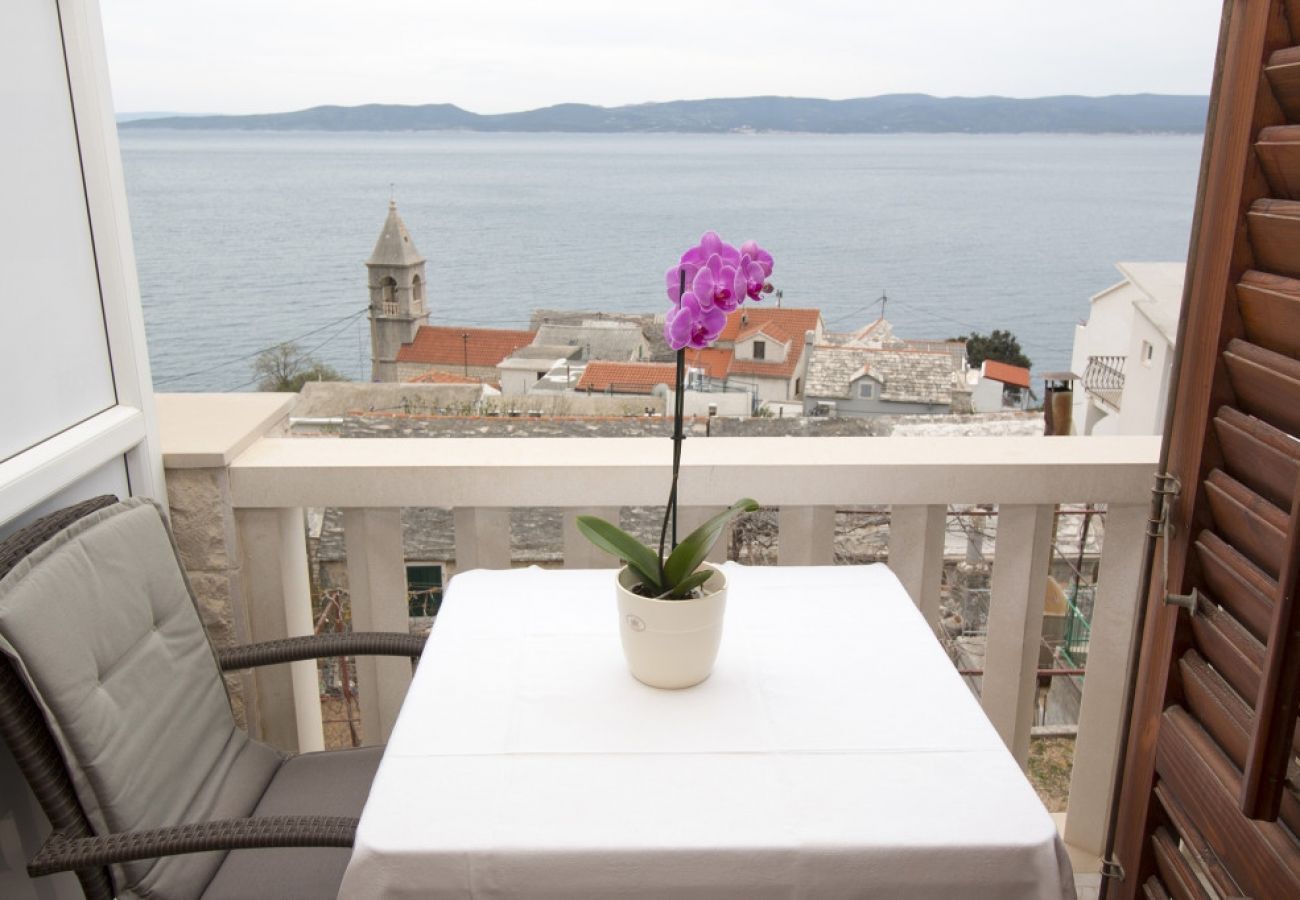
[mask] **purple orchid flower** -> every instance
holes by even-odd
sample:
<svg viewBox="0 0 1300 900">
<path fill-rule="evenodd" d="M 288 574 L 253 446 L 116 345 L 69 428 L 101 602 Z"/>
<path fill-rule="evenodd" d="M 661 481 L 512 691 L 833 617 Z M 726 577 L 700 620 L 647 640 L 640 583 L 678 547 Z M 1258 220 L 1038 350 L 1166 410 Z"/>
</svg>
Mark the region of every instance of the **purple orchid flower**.
<svg viewBox="0 0 1300 900">
<path fill-rule="evenodd" d="M 744 300 L 747 288 L 746 281 L 737 267 L 724 262 L 719 255 L 713 254 L 705 266 L 697 272 L 692 282 L 691 288 L 703 308 L 717 307 L 724 312 L 731 312 Z"/>
<path fill-rule="evenodd" d="M 726 323 L 726 314 L 715 306 L 705 308 L 693 293 L 689 291 L 683 295 L 679 304 L 670 310 L 666 318 L 664 331 L 665 339 L 672 349 L 679 350 L 687 346 L 697 349 L 706 348 L 718 337 Z"/>
<path fill-rule="evenodd" d="M 683 266 L 692 266 L 697 270 L 707 264 L 712 256 L 717 255 L 727 264 L 734 266 L 738 265 L 740 258 L 740 251 L 733 246 L 723 241 L 716 232 L 708 231 L 702 236 L 698 245 L 689 249 L 683 253 L 680 261 Z"/>
<path fill-rule="evenodd" d="M 743 276 L 745 296 L 749 299 L 757 301 L 762 299 L 762 295 L 766 282 L 766 278 L 761 263 L 753 260 L 747 255 L 742 255 L 741 263 L 737 272 Z"/>
<path fill-rule="evenodd" d="M 762 269 L 764 278 L 770 277 L 773 269 L 773 258 L 770 253 L 764 250 L 752 239 L 743 243 L 740 248 L 740 253 L 749 257 L 751 261 L 758 263 Z"/>
</svg>

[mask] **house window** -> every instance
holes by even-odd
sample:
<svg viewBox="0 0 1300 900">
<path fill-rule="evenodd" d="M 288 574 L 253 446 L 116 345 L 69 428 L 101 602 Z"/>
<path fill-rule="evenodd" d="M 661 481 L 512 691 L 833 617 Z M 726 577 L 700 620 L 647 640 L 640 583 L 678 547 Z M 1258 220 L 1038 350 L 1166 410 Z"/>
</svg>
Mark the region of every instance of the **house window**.
<svg viewBox="0 0 1300 900">
<path fill-rule="evenodd" d="M 752 358 L 756 360 L 765 360 L 765 342 L 756 340 L 753 344 Z"/>
<path fill-rule="evenodd" d="M 1154 353 L 1154 348 L 1152 343 L 1144 340 L 1141 347 L 1141 361 L 1144 366 L 1150 366 L 1152 362 Z"/>
<path fill-rule="evenodd" d="M 442 600 L 442 567 L 438 565 L 409 565 L 406 570 L 407 578 L 408 612 L 411 617 L 429 617 L 437 615 Z"/>
<path fill-rule="evenodd" d="M 874 386 L 871 382 L 864 381 L 859 383 L 858 388 L 858 395 L 860 399 L 872 399 Z"/>
</svg>

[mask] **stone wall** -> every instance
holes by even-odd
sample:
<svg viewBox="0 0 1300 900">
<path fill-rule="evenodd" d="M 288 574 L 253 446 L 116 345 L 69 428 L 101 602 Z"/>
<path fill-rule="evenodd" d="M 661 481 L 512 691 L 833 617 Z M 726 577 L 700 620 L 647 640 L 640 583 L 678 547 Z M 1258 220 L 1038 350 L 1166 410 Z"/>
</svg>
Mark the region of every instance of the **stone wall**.
<svg viewBox="0 0 1300 900">
<path fill-rule="evenodd" d="M 166 478 L 172 528 L 182 563 L 198 601 L 201 618 L 213 643 L 220 648 L 248 642 L 248 628 L 241 595 L 241 564 L 230 496 L 227 470 L 223 468 L 167 469 Z M 236 720 L 242 728 L 250 721 L 249 698 L 254 696 L 241 673 L 226 673 L 225 678 Z"/>
</svg>

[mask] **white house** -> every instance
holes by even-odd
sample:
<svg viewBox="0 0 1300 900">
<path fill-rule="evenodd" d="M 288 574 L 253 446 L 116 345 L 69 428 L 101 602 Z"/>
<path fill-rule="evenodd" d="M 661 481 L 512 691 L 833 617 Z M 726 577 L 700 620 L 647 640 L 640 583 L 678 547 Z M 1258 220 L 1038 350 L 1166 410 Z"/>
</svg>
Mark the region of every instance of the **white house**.
<svg viewBox="0 0 1300 900">
<path fill-rule="evenodd" d="M 1076 326 L 1071 369 L 1081 379 L 1075 386 L 1073 425 L 1075 434 L 1159 434 L 1162 430 L 1186 264 L 1179 262 L 1116 263 L 1124 280 L 1091 298 L 1088 322 Z"/>
<path fill-rule="evenodd" d="M 974 413 L 986 413 L 999 412 L 1005 409 L 1024 409 L 1030 398 L 1030 369 L 993 360 L 984 360 L 980 368 L 967 371 L 966 380 L 971 390 L 971 408 Z"/>
</svg>

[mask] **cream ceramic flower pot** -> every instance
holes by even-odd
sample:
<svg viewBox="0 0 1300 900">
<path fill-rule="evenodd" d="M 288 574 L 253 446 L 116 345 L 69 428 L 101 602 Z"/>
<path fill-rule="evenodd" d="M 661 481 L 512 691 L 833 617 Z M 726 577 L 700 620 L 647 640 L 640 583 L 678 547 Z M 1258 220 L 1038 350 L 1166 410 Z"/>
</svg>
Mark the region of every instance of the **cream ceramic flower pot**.
<svg viewBox="0 0 1300 900">
<path fill-rule="evenodd" d="M 721 570 L 706 563 L 714 572 L 703 586 L 703 596 L 696 599 L 664 600 L 641 597 L 630 589 L 637 582 L 626 567 L 619 571 L 617 589 L 621 640 L 626 660 L 633 676 L 643 683 L 658 688 L 675 689 L 686 688 L 704 681 L 711 673 L 721 641 L 727 590 L 726 576 Z"/>
</svg>

